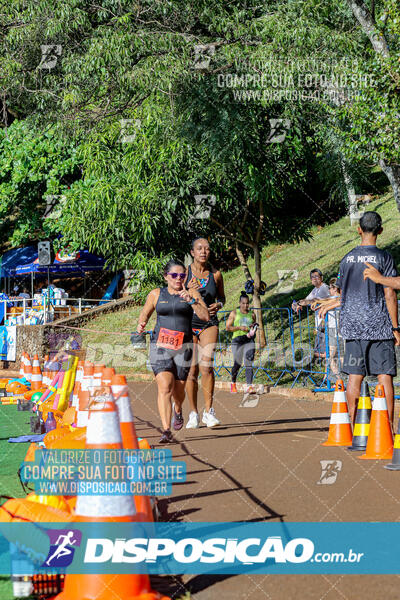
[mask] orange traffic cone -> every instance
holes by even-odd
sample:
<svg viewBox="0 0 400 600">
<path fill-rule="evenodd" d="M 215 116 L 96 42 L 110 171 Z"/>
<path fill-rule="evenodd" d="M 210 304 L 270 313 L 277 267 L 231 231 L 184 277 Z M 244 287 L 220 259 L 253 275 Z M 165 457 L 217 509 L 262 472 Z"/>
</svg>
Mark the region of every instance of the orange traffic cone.
<svg viewBox="0 0 400 600">
<path fill-rule="evenodd" d="M 362 459 L 391 459 L 393 451 L 393 436 L 388 413 L 383 384 L 378 384 L 375 390 L 375 395 L 373 400 L 369 434 L 365 453 L 358 458 Z"/>
<path fill-rule="evenodd" d="M 93 363 L 90 362 L 86 360 L 83 366 L 83 374 L 81 382 L 81 389 L 84 391 L 91 391 L 93 380 L 94 367 Z"/>
<path fill-rule="evenodd" d="M 125 375 L 115 375 L 112 379 L 112 383 L 111 388 L 118 411 L 123 448 L 126 449 L 140 449 L 134 424 L 134 420 L 131 408 L 128 387 Z M 154 522 L 151 500 L 149 496 L 134 496 L 136 508 L 138 513 L 143 513 L 146 522 Z"/>
<path fill-rule="evenodd" d="M 43 367 L 42 382 L 43 385 L 48 387 L 49 386 L 51 382 L 49 376 L 49 356 L 45 355 L 43 363 Z"/>
<path fill-rule="evenodd" d="M 133 416 L 131 409 L 130 400 L 126 378 L 124 375 L 114 375 L 111 382 L 111 388 L 118 410 L 123 447 L 129 449 L 139 449 Z"/>
<path fill-rule="evenodd" d="M 32 373 L 32 365 L 30 359 L 30 357 L 28 353 L 26 353 L 25 360 L 25 367 L 24 374 L 25 378 L 29 381 L 31 381 Z"/>
<path fill-rule="evenodd" d="M 101 387 L 102 383 L 102 380 L 103 370 L 106 366 L 103 364 L 95 364 L 94 366 L 93 381 L 92 385 L 94 389 Z"/>
<path fill-rule="evenodd" d="M 103 369 L 102 380 L 102 385 L 106 385 L 111 386 L 111 382 L 113 377 L 115 374 L 115 369 L 111 367 L 107 367 Z"/>
<path fill-rule="evenodd" d="M 88 410 L 89 410 L 90 395 L 88 390 L 80 389 L 78 393 L 79 398 L 79 402 L 77 411 L 76 422 L 76 426 L 79 428 L 87 426 L 89 414 Z"/>
<path fill-rule="evenodd" d="M 344 384 L 342 380 L 337 380 L 334 395 L 328 438 L 328 440 L 321 445 L 328 446 L 349 446 L 352 442 L 352 434 L 350 420 L 344 388 Z"/>
<path fill-rule="evenodd" d="M 63 592 L 56 596 L 56 600 L 170 600 L 151 588 L 149 577 L 145 574 L 120 575 L 110 574 L 67 574 Z M 101 388 L 102 396 L 97 396 L 95 401 L 91 406 L 87 428 L 86 447 L 110 449 L 115 448 L 122 448 L 122 444 L 117 411 L 112 397 L 110 388 Z M 135 508 L 133 497 L 128 495 L 122 496 L 100 496 L 78 495 L 76 505 L 76 514 L 75 521 L 80 522 L 134 522 L 139 520 Z"/>
<path fill-rule="evenodd" d="M 79 394 L 81 390 L 81 381 L 79 380 L 75 380 L 73 392 L 72 401 L 71 406 L 75 408 L 77 411 L 79 408 Z"/>
<path fill-rule="evenodd" d="M 31 389 L 34 390 L 39 390 L 42 386 L 42 375 L 40 367 L 39 358 L 37 354 L 35 354 L 33 360 L 32 366 L 31 383 Z"/>
<path fill-rule="evenodd" d="M 20 365 L 19 374 L 22 379 L 24 376 L 25 370 L 24 372 L 25 356 L 25 352 L 22 352 L 21 356 Z"/>
</svg>

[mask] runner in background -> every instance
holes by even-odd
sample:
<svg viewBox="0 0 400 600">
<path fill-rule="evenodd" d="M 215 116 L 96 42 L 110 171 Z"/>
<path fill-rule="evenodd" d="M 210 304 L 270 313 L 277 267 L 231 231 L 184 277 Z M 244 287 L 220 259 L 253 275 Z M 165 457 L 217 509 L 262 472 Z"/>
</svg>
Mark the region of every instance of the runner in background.
<svg viewBox="0 0 400 600">
<path fill-rule="evenodd" d="M 253 378 L 253 363 L 255 351 L 255 344 L 254 337 L 256 332 L 255 321 L 256 320 L 254 312 L 250 313 L 249 302 L 249 296 L 242 290 L 239 301 L 239 309 L 231 311 L 226 324 L 227 331 L 233 332 L 231 345 L 234 360 L 234 364 L 231 373 L 231 393 L 237 393 L 236 382 L 237 376 L 244 360 L 247 387 L 246 392 L 250 394 L 253 390 L 252 386 Z"/>
<path fill-rule="evenodd" d="M 189 374 L 186 388 L 191 410 L 186 428 L 199 428 L 199 418 L 197 405 L 198 385 L 198 376 L 200 371 L 205 408 L 203 412 L 202 421 L 207 427 L 213 427 L 220 423 L 216 417 L 213 405 L 213 400 L 215 381 L 214 370 L 213 366 L 215 349 L 218 337 L 218 322 L 217 313 L 223 306 L 225 302 L 223 279 L 221 273 L 209 264 L 210 249 L 208 241 L 204 238 L 198 238 L 193 241 L 191 253 L 194 262 L 188 267 L 185 285 L 188 290 L 197 289 L 209 310 L 209 320 L 203 320 L 198 314 L 193 315 L 192 327 L 193 331 L 193 361 Z"/>
<path fill-rule="evenodd" d="M 183 283 L 186 277 L 186 271 L 184 266 L 180 261 L 170 260 L 165 267 L 163 272 L 167 287 L 153 289 L 148 295 L 144 306 L 140 314 L 137 331 L 142 334 L 150 317 L 155 310 L 158 317 L 152 335 L 150 345 L 150 363 L 155 376 L 158 389 L 158 407 L 163 429 L 163 433 L 159 443 L 167 443 L 173 440 L 170 428 L 172 412 L 173 414 L 172 426 L 175 430 L 179 430 L 183 427 L 182 405 L 185 395 L 185 383 L 187 379 L 193 354 L 192 333 L 192 323 L 193 313 L 204 320 L 208 319 L 208 311 L 197 289 L 184 290 Z"/>
<path fill-rule="evenodd" d="M 398 325 L 398 310 L 396 293 L 391 289 L 364 278 L 365 264 L 373 264 L 386 277 L 396 277 L 397 273 L 392 256 L 387 251 L 376 248 L 377 237 L 382 231 L 382 221 L 380 215 L 373 211 L 368 211 L 361 217 L 358 232 L 361 237 L 361 244 L 349 252 L 341 261 L 338 282 L 341 292 L 341 298 L 333 300 L 321 307 L 320 313 L 323 317 L 328 311 L 340 305 L 340 332 L 346 341 L 344 360 L 342 370 L 349 375 L 349 379 L 346 392 L 350 415 L 354 424 L 356 409 L 356 401 L 360 394 L 362 380 L 367 375 L 378 376 L 378 382 L 384 386 L 390 420 L 393 427 L 394 401 L 393 378 L 397 371 L 394 345 L 400 345 L 400 335 Z"/>
</svg>

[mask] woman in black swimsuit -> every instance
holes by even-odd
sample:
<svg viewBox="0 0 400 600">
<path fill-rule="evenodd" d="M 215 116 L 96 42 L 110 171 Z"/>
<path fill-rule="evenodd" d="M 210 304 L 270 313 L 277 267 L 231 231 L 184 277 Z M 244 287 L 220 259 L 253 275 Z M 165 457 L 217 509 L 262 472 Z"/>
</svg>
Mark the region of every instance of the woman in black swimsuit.
<svg viewBox="0 0 400 600">
<path fill-rule="evenodd" d="M 223 279 L 221 273 L 208 264 L 210 249 L 208 241 L 203 238 L 196 238 L 192 244 L 193 263 L 189 266 L 185 285 L 188 290 L 198 290 L 201 296 L 209 310 L 209 319 L 204 321 L 200 315 L 195 314 L 192 321 L 193 333 L 193 361 L 189 374 L 186 388 L 191 410 L 186 428 L 199 428 L 199 417 L 197 408 L 198 376 L 200 368 L 205 408 L 203 412 L 202 421 L 208 428 L 219 424 L 219 420 L 216 418 L 213 403 L 214 388 L 215 382 L 213 365 L 215 348 L 218 337 L 218 322 L 217 313 L 223 306 L 225 302 Z"/>
<path fill-rule="evenodd" d="M 156 379 L 158 390 L 158 407 L 163 429 L 163 433 L 159 443 L 167 443 L 173 440 L 170 429 L 171 417 L 173 411 L 173 426 L 176 431 L 183 427 L 182 405 L 185 395 L 185 385 L 192 359 L 192 320 L 194 312 L 198 317 L 205 319 L 209 318 L 208 310 L 199 293 L 196 289 L 185 290 L 183 284 L 186 274 L 184 265 L 180 261 L 170 260 L 164 268 L 164 276 L 167 286 L 162 288 L 157 288 L 151 291 L 141 312 L 137 329 L 139 333 L 143 332 L 152 313 L 156 310 L 157 320 L 152 335 L 150 345 L 150 362 Z"/>
</svg>

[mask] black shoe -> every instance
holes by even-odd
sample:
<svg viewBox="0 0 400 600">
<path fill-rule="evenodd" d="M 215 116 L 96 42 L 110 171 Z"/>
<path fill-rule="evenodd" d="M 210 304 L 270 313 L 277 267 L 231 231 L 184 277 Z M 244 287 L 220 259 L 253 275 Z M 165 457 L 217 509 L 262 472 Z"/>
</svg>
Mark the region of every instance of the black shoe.
<svg viewBox="0 0 400 600">
<path fill-rule="evenodd" d="M 175 403 L 173 403 L 172 408 L 173 417 L 172 420 L 172 425 L 175 431 L 176 430 L 180 430 L 183 426 L 184 420 L 183 421 L 182 409 L 178 414 L 175 409 Z"/>
<path fill-rule="evenodd" d="M 162 435 L 159 441 L 160 444 L 164 444 L 172 442 L 173 440 L 172 434 L 170 430 L 165 430 Z"/>
</svg>

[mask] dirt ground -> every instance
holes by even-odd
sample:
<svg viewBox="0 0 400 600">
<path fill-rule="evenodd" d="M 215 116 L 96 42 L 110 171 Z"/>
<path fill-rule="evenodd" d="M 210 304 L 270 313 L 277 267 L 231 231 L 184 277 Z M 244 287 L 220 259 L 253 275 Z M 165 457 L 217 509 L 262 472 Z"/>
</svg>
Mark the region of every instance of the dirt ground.
<svg viewBox="0 0 400 600">
<path fill-rule="evenodd" d="M 218 428 L 208 429 L 204 426 L 197 430 L 182 430 L 175 435 L 176 443 L 170 445 L 175 459 L 185 460 L 187 465 L 187 482 L 174 486 L 172 498 L 160 499 L 161 521 L 269 521 L 273 522 L 310 521 L 398 521 L 400 516 L 400 472 L 390 472 L 383 468 L 384 461 L 360 461 L 356 454 L 341 448 L 323 447 L 320 442 L 326 441 L 330 414 L 330 403 L 296 400 L 271 394 L 261 396 L 257 407 L 245 408 L 239 406 L 242 396 L 216 390 L 215 411 L 222 424 Z M 266 598 L 270 600 L 289 600 L 303 597 L 309 600 L 368 600 L 373 599 L 398 600 L 400 576 L 273 575 L 231 576 L 190 575 L 156 582 L 157 588 L 178 599 L 189 592 L 195 600 Z M 138 435 L 157 446 L 161 431 L 156 405 L 156 386 L 152 383 L 130 383 Z M 333 485 L 320 485 L 321 460 L 342 461 L 342 467 Z M 189 409 L 184 405 L 185 418 Z"/>
</svg>

